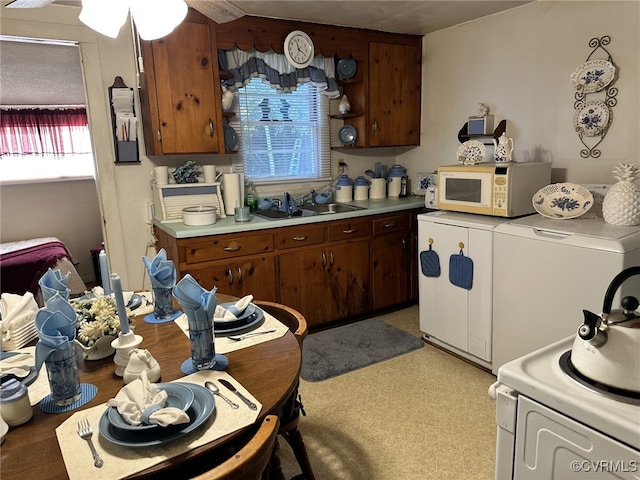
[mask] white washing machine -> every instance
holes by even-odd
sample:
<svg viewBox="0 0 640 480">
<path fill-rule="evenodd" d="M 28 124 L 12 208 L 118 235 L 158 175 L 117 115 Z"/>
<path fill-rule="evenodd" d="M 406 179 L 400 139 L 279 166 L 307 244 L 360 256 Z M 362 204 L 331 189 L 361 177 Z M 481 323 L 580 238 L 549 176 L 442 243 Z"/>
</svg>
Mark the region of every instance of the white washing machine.
<svg viewBox="0 0 640 480">
<path fill-rule="evenodd" d="M 602 312 L 603 294 L 612 278 L 626 268 L 640 264 L 640 226 L 625 227 L 606 224 L 602 218 L 549 219 L 536 214 L 497 225 L 494 231 L 493 350 L 492 370 L 495 375 L 501 365 L 575 333 L 583 318 L 582 310 L 587 309 L 594 312 Z M 620 297 L 640 291 L 640 280 L 635 276 L 623 285 L 614 301 L 614 305 L 618 303 Z"/>
</svg>

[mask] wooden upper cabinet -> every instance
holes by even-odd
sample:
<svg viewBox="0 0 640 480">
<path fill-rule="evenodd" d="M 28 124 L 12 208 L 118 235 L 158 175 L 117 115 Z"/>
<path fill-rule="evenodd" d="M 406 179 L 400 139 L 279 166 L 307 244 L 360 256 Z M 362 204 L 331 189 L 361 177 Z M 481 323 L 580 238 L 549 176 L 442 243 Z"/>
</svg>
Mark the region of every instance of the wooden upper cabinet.
<svg viewBox="0 0 640 480">
<path fill-rule="evenodd" d="M 421 46 L 369 42 L 369 90 L 368 105 L 369 111 L 367 136 L 369 147 L 390 146 L 408 146 L 420 144 L 421 86 Z"/>
<path fill-rule="evenodd" d="M 142 43 L 145 72 L 142 77 L 141 101 L 143 112 L 146 152 L 152 155 L 202 153 L 220 153 L 223 136 L 219 76 L 217 62 L 217 53 L 214 28 L 207 22 L 196 22 L 186 20 L 169 35 L 161 39 Z"/>
</svg>

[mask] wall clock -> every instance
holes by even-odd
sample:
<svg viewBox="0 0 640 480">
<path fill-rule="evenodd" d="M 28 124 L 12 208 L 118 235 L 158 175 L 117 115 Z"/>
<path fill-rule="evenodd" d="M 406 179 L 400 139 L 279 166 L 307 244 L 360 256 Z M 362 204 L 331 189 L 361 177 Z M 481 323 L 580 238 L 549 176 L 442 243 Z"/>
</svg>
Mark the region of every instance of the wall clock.
<svg viewBox="0 0 640 480">
<path fill-rule="evenodd" d="M 291 65 L 300 69 L 305 68 L 313 62 L 314 54 L 314 46 L 312 40 L 305 32 L 298 30 L 294 30 L 287 35 L 284 42 L 284 54 Z"/>
</svg>

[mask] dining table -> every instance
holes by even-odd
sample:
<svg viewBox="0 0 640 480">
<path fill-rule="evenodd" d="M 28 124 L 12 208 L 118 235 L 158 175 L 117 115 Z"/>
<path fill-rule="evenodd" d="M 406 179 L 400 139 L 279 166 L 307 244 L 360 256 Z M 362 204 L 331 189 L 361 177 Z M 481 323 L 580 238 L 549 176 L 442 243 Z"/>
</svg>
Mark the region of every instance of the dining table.
<svg viewBox="0 0 640 480">
<path fill-rule="evenodd" d="M 224 354 L 229 361 L 223 372 L 229 375 L 257 400 L 261 406 L 253 424 L 163 460 L 143 470 L 124 476 L 128 478 L 154 478 L 165 472 L 175 472 L 225 449 L 242 435 L 261 423 L 265 416 L 277 413 L 289 398 L 296 393 L 301 365 L 301 352 L 299 344 L 292 332 L 287 329 L 283 335 L 269 340 L 250 342 L 245 348 L 239 348 Z M 45 479 L 63 479 L 70 478 L 65 462 L 56 429 L 74 414 L 93 407 L 102 406 L 107 409 L 106 402 L 114 397 L 124 386 L 123 378 L 115 374 L 116 367 L 113 355 L 99 360 L 85 360 L 79 347 L 76 352 L 81 383 L 88 383 L 97 386 L 97 393 L 91 401 L 74 410 L 61 413 L 44 413 L 38 404 L 33 406 L 33 417 L 26 423 L 9 429 L 1 449 L 1 475 L 3 480 L 32 478 Z M 190 340 L 176 321 L 152 323 L 145 321 L 143 315 L 138 315 L 135 320 L 135 333 L 143 338 L 138 348 L 148 350 L 161 366 L 161 382 L 179 381 L 187 376 L 183 372 L 185 359 L 190 357 Z M 74 456 L 86 459 L 86 477 L 90 478 L 98 470 L 93 464 L 89 445 L 83 444 L 83 448 L 73 452 Z M 94 425 L 93 443 L 109 442 L 98 431 L 98 425 Z M 235 297 L 218 293 L 218 302 L 234 301 Z M 200 427 L 187 435 L 196 436 L 203 433 Z M 228 395 L 244 405 L 231 391 L 225 391 Z M 223 405 L 222 400 L 215 396 L 216 407 Z M 130 461 L 124 457 L 119 462 Z"/>
</svg>

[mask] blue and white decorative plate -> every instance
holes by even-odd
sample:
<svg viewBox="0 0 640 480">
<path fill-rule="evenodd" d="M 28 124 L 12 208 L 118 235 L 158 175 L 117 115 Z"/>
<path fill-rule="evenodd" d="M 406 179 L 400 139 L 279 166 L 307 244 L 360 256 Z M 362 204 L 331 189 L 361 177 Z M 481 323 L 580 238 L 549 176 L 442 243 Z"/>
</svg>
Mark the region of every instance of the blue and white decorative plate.
<svg viewBox="0 0 640 480">
<path fill-rule="evenodd" d="M 237 135 L 234 128 L 226 124 L 223 128 L 224 138 L 225 150 L 229 151 L 230 150 L 235 150 L 237 146 Z"/>
<path fill-rule="evenodd" d="M 571 183 L 556 183 L 544 187 L 537 192 L 532 198 L 532 203 L 536 211 L 547 218 L 556 219 L 569 219 L 579 217 L 588 211 L 594 205 L 593 197 L 590 191 L 583 186 Z"/>
<path fill-rule="evenodd" d="M 582 93 L 591 93 L 599 91 L 605 88 L 611 83 L 615 76 L 616 68 L 612 63 L 606 60 L 590 60 L 579 65 L 571 74 L 571 83 L 575 88 L 582 89 Z"/>
<path fill-rule="evenodd" d="M 465 165 L 472 165 L 483 162 L 486 156 L 486 147 L 482 142 L 475 140 L 470 140 L 461 144 L 457 151 L 457 160 Z"/>
<path fill-rule="evenodd" d="M 338 136 L 341 143 L 346 146 L 352 146 L 355 144 L 357 137 L 357 131 L 353 126 L 349 125 L 345 125 L 339 129 Z"/>
<path fill-rule="evenodd" d="M 338 62 L 337 67 L 338 78 L 342 80 L 350 79 L 354 77 L 357 71 L 357 62 L 352 58 L 345 58 L 347 59 L 342 59 Z"/>
<path fill-rule="evenodd" d="M 574 115 L 574 125 L 577 133 L 589 137 L 597 136 L 603 134 L 608 128 L 610 117 L 610 111 L 608 106 L 604 103 L 600 101 L 592 101 L 587 103 L 576 111 Z"/>
</svg>

